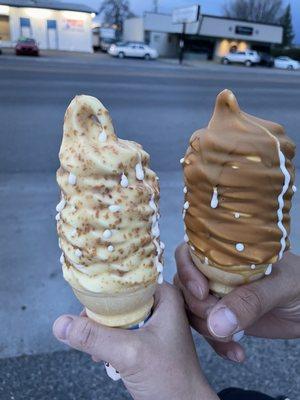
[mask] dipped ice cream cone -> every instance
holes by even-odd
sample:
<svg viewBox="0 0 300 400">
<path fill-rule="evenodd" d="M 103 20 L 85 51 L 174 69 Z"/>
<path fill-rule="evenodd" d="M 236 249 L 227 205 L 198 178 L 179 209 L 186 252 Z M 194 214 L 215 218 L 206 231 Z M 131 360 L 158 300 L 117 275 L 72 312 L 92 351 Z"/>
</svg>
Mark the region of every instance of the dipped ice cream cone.
<svg viewBox="0 0 300 400">
<path fill-rule="evenodd" d="M 156 284 L 162 282 L 162 259 L 163 245 L 160 241 L 158 222 L 159 216 L 158 210 L 159 190 L 158 179 L 155 174 L 149 167 L 149 156 L 138 143 L 116 138 L 109 113 L 97 98 L 82 95 L 75 97 L 66 111 L 63 138 L 59 156 L 61 165 L 57 172 L 57 180 L 61 190 L 61 200 L 57 207 L 57 228 L 62 255 L 61 260 L 64 277 L 70 284 L 76 296 L 86 308 L 88 316 L 97 322 L 105 325 L 125 328 L 144 320 L 151 311 Z"/>
<path fill-rule="evenodd" d="M 184 170 L 185 188 L 184 186 L 185 200 L 183 215 L 186 231 L 185 240 L 189 245 L 191 255 L 195 264 L 208 279 L 211 291 L 220 296 L 229 293 L 234 287 L 260 279 L 272 272 L 272 264 L 281 259 L 285 251 L 289 249 L 290 211 L 293 193 L 296 189 L 294 185 L 294 168 L 292 162 L 295 151 L 294 143 L 286 136 L 283 126 L 251 116 L 241 111 L 234 95 L 231 91 L 225 90 L 218 95 L 214 112 L 208 127 L 197 131 L 192 135 L 188 149 L 182 162 Z"/>
<path fill-rule="evenodd" d="M 145 320 L 150 314 L 153 303 L 153 296 L 157 285 L 153 284 L 131 291 L 133 292 L 128 291 L 111 294 L 106 294 L 91 292 L 73 287 L 74 293 L 81 303 L 85 305 L 87 315 L 96 322 L 106 326 L 126 328 L 136 325 Z"/>
</svg>

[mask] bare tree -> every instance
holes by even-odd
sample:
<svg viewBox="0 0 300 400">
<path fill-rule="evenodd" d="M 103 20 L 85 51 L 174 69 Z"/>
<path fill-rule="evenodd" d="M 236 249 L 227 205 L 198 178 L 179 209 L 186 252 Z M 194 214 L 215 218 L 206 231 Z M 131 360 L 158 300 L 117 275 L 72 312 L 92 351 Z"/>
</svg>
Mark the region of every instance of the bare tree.
<svg viewBox="0 0 300 400">
<path fill-rule="evenodd" d="M 128 0 L 103 0 L 99 10 L 99 14 L 102 14 L 104 18 L 104 22 L 105 22 L 111 25 L 116 25 L 119 30 L 122 31 L 124 20 L 135 15 L 130 9 L 130 5 Z"/>
<path fill-rule="evenodd" d="M 268 23 L 278 23 L 283 13 L 282 6 L 283 8 L 283 4 L 282 0 L 232 0 L 232 1 L 224 5 L 224 12 L 225 16 L 232 18 L 236 18 L 241 19 L 252 21 Z"/>
</svg>

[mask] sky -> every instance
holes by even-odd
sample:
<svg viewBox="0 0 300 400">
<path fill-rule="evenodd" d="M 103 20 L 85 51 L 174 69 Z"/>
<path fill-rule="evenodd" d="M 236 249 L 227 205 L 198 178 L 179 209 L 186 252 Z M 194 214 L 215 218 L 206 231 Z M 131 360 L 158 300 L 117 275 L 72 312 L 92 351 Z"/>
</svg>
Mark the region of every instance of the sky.
<svg viewBox="0 0 300 400">
<path fill-rule="evenodd" d="M 201 12 L 205 14 L 222 15 L 223 7 L 224 3 L 226 3 L 226 0 L 158 0 L 158 11 L 161 12 L 171 13 L 172 9 L 174 8 L 197 3 L 201 5 Z M 294 31 L 296 35 L 295 40 L 296 43 L 300 44 L 300 8 L 299 6 L 300 0 L 286 0 L 284 4 L 290 3 L 292 8 L 293 18 L 293 23 Z M 129 0 L 130 2 L 131 8 L 135 14 L 142 15 L 144 11 L 149 11 L 153 10 L 153 0 Z M 91 0 L 87 1 L 81 0 L 74 0 L 70 1 L 74 3 L 74 2 L 88 5 L 93 8 L 98 9 L 101 3 L 101 0 Z M 67 2 L 67 0 L 62 1 Z"/>
</svg>

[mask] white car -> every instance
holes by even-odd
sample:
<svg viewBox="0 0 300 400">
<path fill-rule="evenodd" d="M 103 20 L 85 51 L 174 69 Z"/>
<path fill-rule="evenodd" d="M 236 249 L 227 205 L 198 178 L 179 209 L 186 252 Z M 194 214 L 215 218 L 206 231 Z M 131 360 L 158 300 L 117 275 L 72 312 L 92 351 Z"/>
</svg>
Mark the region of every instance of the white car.
<svg viewBox="0 0 300 400">
<path fill-rule="evenodd" d="M 149 46 L 143 43 L 133 42 L 119 42 L 114 44 L 109 47 L 108 52 L 111 56 L 122 58 L 127 57 L 134 57 L 143 58 L 147 60 L 156 59 L 158 55 L 157 51 Z"/>
<path fill-rule="evenodd" d="M 239 63 L 243 64 L 248 67 L 249 67 L 260 62 L 260 58 L 259 54 L 255 51 L 249 50 L 245 51 L 243 51 L 231 52 L 222 58 L 222 63 L 226 65 L 230 63 Z"/>
<path fill-rule="evenodd" d="M 294 60 L 289 57 L 285 56 L 281 56 L 274 59 L 274 66 L 277 68 L 291 70 L 296 70 L 300 68 L 300 64 L 298 61 Z"/>
</svg>

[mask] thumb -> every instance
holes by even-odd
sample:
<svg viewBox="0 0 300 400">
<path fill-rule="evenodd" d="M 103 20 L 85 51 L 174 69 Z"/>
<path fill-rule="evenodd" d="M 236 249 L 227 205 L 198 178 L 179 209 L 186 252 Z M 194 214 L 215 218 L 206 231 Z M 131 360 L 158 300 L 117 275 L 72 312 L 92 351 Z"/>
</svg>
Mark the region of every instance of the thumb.
<svg viewBox="0 0 300 400">
<path fill-rule="evenodd" d="M 120 370 L 135 364 L 138 350 L 137 335 L 132 334 L 132 332 L 120 329 L 106 327 L 98 324 L 86 317 L 67 315 L 62 315 L 53 323 L 53 333 L 56 338 L 66 344 L 76 349 L 92 355 L 94 359 L 106 361 L 112 364 L 116 368 Z"/>
<path fill-rule="evenodd" d="M 244 330 L 251 326 L 257 320 L 285 300 L 287 292 L 286 287 L 286 281 L 282 275 L 280 269 L 274 268 L 272 275 L 247 285 L 241 286 L 222 298 L 210 311 L 207 322 L 209 330 L 214 337 L 219 338 L 226 338 L 237 333 L 236 339 L 242 336 Z"/>
</svg>

